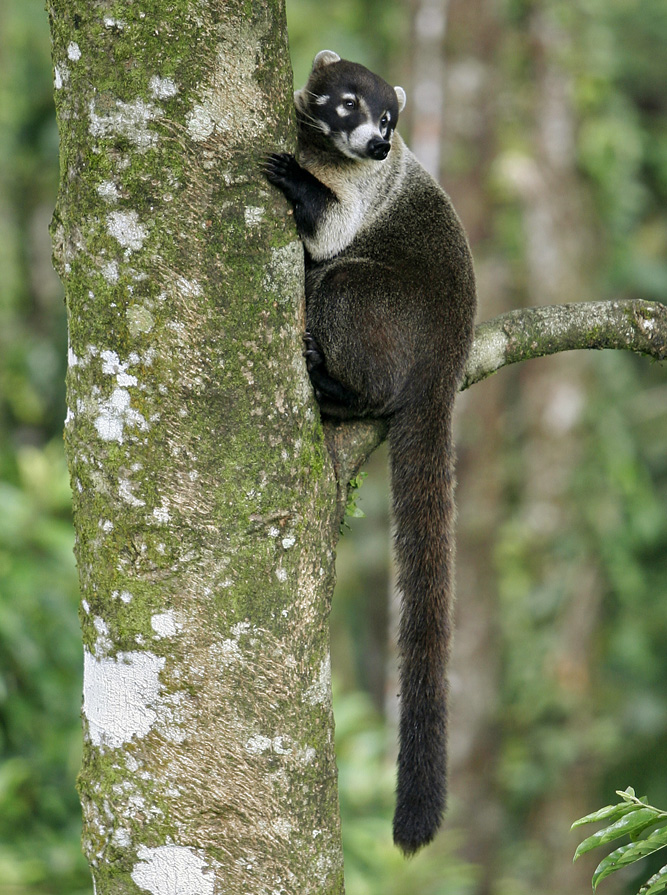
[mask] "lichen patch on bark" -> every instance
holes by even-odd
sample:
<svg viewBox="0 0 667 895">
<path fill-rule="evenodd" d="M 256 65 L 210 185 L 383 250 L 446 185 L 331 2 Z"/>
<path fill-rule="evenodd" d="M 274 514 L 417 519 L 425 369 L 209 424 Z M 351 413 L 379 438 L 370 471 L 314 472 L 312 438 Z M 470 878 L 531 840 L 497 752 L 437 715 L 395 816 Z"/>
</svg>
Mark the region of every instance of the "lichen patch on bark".
<svg viewBox="0 0 667 895">
<path fill-rule="evenodd" d="M 155 848 L 140 847 L 137 853 L 138 861 L 131 872 L 132 879 L 139 887 L 153 895 L 215 895 L 215 876 L 205 858 L 193 849 L 172 845 Z"/>
</svg>

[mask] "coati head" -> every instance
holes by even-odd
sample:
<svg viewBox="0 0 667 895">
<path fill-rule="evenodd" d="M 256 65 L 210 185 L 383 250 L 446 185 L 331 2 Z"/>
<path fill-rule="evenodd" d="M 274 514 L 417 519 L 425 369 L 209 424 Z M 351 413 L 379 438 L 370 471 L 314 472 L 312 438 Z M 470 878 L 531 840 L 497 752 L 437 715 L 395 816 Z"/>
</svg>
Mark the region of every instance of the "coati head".
<svg viewBox="0 0 667 895">
<path fill-rule="evenodd" d="M 333 51 L 323 50 L 315 57 L 310 75 L 304 88 L 295 92 L 295 100 L 300 126 L 304 131 L 308 142 L 329 149 L 333 148 L 345 157 L 356 160 L 368 159 L 382 161 L 387 157 L 400 111 L 404 108 L 406 100 L 405 91 L 400 87 L 393 87 L 361 65 L 343 60 Z"/>
</svg>

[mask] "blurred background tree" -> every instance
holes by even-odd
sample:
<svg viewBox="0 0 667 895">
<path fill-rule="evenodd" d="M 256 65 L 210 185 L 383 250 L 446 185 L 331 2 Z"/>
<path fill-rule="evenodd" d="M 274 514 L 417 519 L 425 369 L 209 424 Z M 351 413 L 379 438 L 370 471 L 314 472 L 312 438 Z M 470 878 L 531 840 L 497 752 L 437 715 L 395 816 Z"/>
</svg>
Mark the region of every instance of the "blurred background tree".
<svg viewBox="0 0 667 895">
<path fill-rule="evenodd" d="M 434 845 L 407 864 L 391 846 L 395 695 L 390 630 L 392 610 L 385 456 L 377 452 L 359 498 L 368 518 L 354 521 L 339 548 L 339 579 L 332 620 L 337 730 L 348 895 L 515 895 L 588 891 L 594 858 L 570 865 L 577 838 L 568 825 L 630 784 L 657 804 L 667 804 L 667 383 L 664 368 L 618 352 L 558 356 L 507 369 L 462 396 L 459 418 L 458 628 L 452 674 L 451 805 L 446 829 Z M 667 301 L 667 5 L 652 0 L 338 0 L 287 0 L 295 84 L 304 83 L 313 55 L 324 46 L 365 64 L 409 90 L 402 131 L 450 192 L 470 234 L 478 270 L 481 320 L 514 307 L 579 300 L 630 297 Z M 61 441 L 67 344 L 61 288 L 50 266 L 49 220 L 55 200 L 58 164 L 47 19 L 41 0 L 5 0 L 0 7 L 0 894 L 91 893 L 87 869 L 79 848 L 79 807 L 74 785 L 80 754 L 81 656 L 67 476 Z M 636 892 L 632 877 L 604 881 L 609 893 Z"/>
</svg>

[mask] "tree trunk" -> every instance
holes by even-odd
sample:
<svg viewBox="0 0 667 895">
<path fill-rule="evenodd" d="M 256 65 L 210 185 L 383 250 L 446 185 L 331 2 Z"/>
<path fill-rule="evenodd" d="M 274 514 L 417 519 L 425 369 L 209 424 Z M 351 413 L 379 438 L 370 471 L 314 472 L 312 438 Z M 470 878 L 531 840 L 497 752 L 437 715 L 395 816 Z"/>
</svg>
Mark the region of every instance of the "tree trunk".
<svg viewBox="0 0 667 895">
<path fill-rule="evenodd" d="M 333 741 L 327 624 L 340 500 L 302 360 L 302 251 L 281 198 L 257 175 L 260 155 L 292 141 L 292 85 L 283 5 L 208 0 L 113 4 L 113 15 L 84 0 L 52 0 L 49 6 L 61 151 L 61 184 L 53 228 L 56 263 L 65 286 L 70 335 L 66 443 L 73 490 L 85 663 L 83 710 L 85 749 L 79 784 L 84 816 L 84 845 L 98 893 L 338 893 L 342 891 L 342 863 Z"/>
</svg>

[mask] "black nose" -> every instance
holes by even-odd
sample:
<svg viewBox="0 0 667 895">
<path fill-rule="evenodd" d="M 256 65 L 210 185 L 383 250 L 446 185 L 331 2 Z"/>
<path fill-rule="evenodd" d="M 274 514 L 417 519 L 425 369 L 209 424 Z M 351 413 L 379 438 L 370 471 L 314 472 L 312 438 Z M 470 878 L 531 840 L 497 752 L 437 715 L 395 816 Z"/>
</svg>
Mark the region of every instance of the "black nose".
<svg viewBox="0 0 667 895">
<path fill-rule="evenodd" d="M 367 145 L 367 152 L 370 157 L 376 160 L 382 160 L 386 158 L 390 150 L 391 146 L 391 143 L 381 138 L 372 138 Z"/>
</svg>

